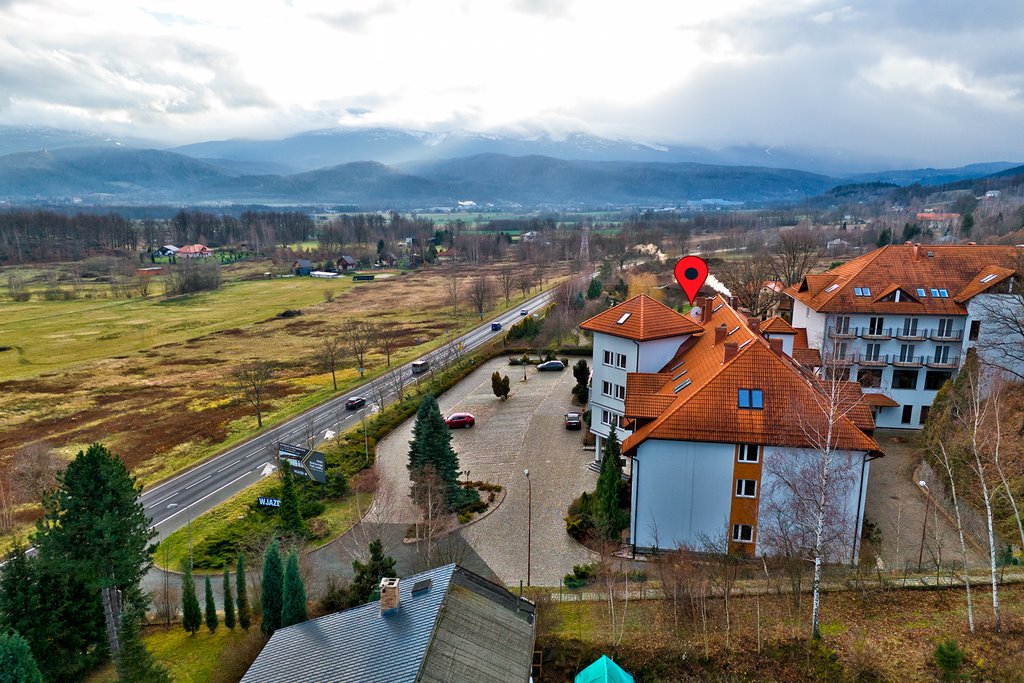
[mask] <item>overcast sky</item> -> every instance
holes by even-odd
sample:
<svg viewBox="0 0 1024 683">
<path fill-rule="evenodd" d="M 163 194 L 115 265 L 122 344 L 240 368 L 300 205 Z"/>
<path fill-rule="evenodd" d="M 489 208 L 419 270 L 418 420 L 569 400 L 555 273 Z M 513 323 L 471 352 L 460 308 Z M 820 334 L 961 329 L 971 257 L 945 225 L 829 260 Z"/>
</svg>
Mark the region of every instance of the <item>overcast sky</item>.
<svg viewBox="0 0 1024 683">
<path fill-rule="evenodd" d="M 274 137 L 315 128 L 348 125 L 527 133 L 584 131 L 606 136 L 714 147 L 737 144 L 821 146 L 942 165 L 987 160 L 1024 161 L 1024 1 L 860 0 L 847 4 L 825 0 L 616 0 L 258 0 L 246 3 L 217 0 L 138 1 L 0 0 L 0 123 L 96 129 L 178 143 L 230 137 Z"/>
</svg>

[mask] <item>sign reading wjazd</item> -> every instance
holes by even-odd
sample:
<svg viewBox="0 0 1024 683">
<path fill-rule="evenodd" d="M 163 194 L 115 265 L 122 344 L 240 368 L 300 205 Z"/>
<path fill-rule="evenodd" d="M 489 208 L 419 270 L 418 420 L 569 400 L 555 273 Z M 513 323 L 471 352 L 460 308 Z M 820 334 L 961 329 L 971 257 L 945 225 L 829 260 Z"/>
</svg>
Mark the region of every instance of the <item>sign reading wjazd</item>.
<svg viewBox="0 0 1024 683">
<path fill-rule="evenodd" d="M 282 505 L 280 499 L 260 496 L 257 500 L 257 504 L 259 507 L 278 508 Z"/>
<path fill-rule="evenodd" d="M 322 484 L 326 482 L 326 464 L 324 454 L 320 452 L 298 446 L 280 443 L 278 455 L 280 460 L 288 463 L 294 475 Z"/>
</svg>

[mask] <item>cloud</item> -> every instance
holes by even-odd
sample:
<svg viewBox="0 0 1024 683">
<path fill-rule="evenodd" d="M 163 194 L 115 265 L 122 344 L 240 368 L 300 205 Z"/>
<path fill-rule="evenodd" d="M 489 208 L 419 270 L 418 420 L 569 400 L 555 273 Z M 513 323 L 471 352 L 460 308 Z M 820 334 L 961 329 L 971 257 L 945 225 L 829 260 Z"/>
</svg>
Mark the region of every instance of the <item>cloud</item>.
<svg viewBox="0 0 1024 683">
<path fill-rule="evenodd" d="M 393 2 L 381 2 L 361 10 L 350 10 L 338 12 L 315 14 L 314 17 L 325 22 L 332 27 L 338 29 L 354 33 L 363 33 L 368 29 L 372 21 L 382 16 L 394 14 L 398 9 L 397 5 Z"/>
</svg>

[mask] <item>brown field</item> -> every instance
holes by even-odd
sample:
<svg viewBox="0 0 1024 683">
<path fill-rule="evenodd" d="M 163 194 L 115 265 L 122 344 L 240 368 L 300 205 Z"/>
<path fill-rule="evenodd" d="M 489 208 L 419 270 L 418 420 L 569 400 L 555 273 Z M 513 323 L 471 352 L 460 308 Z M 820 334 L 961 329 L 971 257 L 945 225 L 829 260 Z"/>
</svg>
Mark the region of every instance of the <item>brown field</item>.
<svg viewBox="0 0 1024 683">
<path fill-rule="evenodd" d="M 499 265 L 477 266 L 461 264 L 407 273 L 369 283 L 313 280 L 309 278 L 233 283 L 212 294 L 195 295 L 181 302 L 137 299 L 131 322 L 145 321 L 145 329 L 120 336 L 96 333 L 115 328 L 116 321 L 93 322 L 91 315 L 75 315 L 83 308 L 99 306 L 95 301 L 45 302 L 55 313 L 29 317 L 19 303 L 0 303 L 0 342 L 18 349 L 18 357 L 32 361 L 16 361 L 13 350 L 0 354 L 0 465 L 10 460 L 21 446 L 42 440 L 69 456 L 91 442 L 101 441 L 122 457 L 144 483 L 151 484 L 212 454 L 255 431 L 255 411 L 240 399 L 229 374 L 238 363 L 252 359 L 272 360 L 279 363 L 263 419 L 272 424 L 331 396 L 330 374 L 321 372 L 313 358 L 320 335 L 343 332 L 347 324 L 362 319 L 399 322 L 404 334 L 391 361 L 403 362 L 442 342 L 449 330 L 453 335 L 480 322 L 466 300 L 453 318 L 444 290 L 446 277 L 455 270 L 464 282 L 475 275 L 494 273 Z M 46 339 L 74 336 L 74 340 L 31 354 L 44 322 L 52 326 Z M 353 362 L 338 373 L 339 391 L 359 380 Z M 374 352 L 366 361 L 368 374 L 383 371 L 384 355 Z M 300 317 L 284 319 L 275 315 L 286 308 L 303 310 Z M 23 523 L 39 513 L 33 505 L 18 512 Z M 79 343 L 77 338 L 91 336 L 107 342 Z M 276 295 L 285 285 L 291 288 L 280 304 Z M 324 289 L 334 290 L 335 301 L 325 302 Z M 11 322 L 14 315 L 26 315 L 25 323 Z M 230 305 L 232 314 L 211 314 Z"/>
</svg>

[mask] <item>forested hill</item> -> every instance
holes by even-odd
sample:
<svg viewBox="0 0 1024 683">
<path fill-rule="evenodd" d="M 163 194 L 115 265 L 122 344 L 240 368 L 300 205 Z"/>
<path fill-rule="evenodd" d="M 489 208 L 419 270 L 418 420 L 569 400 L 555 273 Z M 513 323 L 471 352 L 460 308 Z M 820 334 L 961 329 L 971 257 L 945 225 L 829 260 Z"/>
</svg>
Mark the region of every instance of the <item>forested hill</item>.
<svg viewBox="0 0 1024 683">
<path fill-rule="evenodd" d="M 12 204 L 37 201 L 76 201 L 86 204 L 169 202 L 194 203 L 207 202 L 340 203 L 369 208 L 410 208 L 434 205 L 449 206 L 464 200 L 503 206 L 576 205 L 670 205 L 707 199 L 747 202 L 791 201 L 821 193 L 838 182 L 828 176 L 785 169 L 681 163 L 568 161 L 540 155 L 514 157 L 492 153 L 394 168 L 375 162 L 357 162 L 291 175 L 246 175 L 236 166 L 231 168 L 170 152 L 112 147 L 80 147 L 41 152 L 19 153 L 0 157 L 0 199 Z"/>
</svg>

